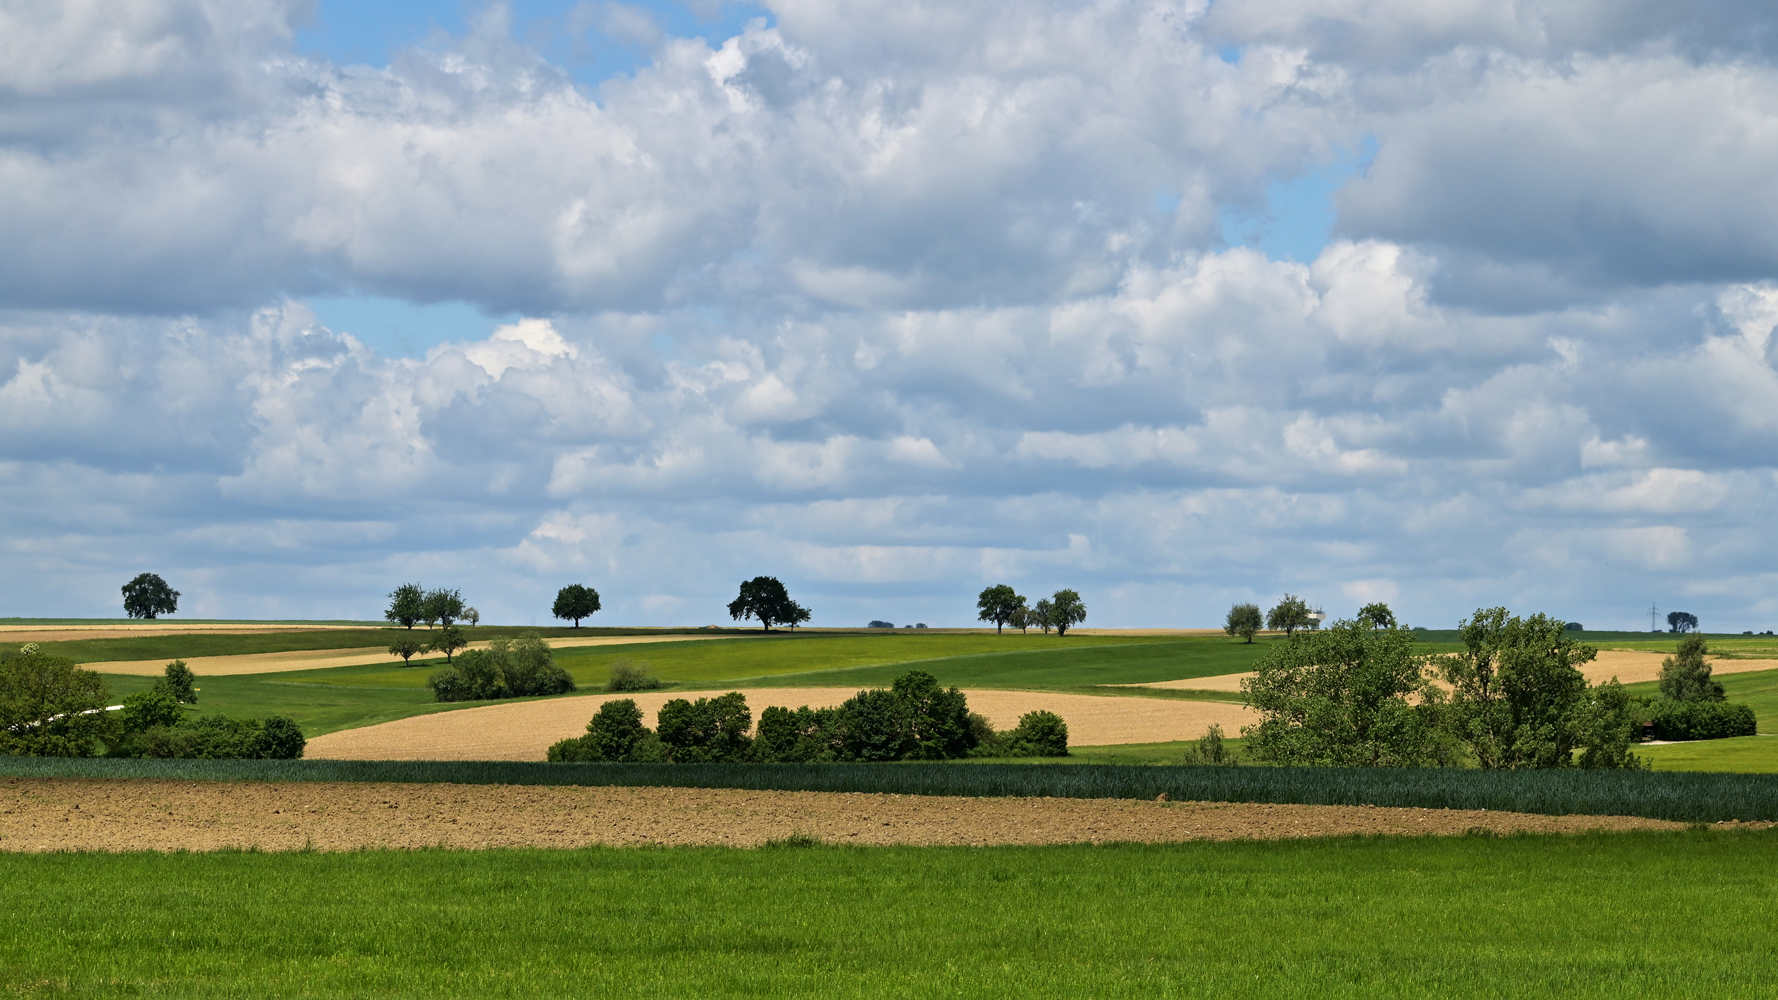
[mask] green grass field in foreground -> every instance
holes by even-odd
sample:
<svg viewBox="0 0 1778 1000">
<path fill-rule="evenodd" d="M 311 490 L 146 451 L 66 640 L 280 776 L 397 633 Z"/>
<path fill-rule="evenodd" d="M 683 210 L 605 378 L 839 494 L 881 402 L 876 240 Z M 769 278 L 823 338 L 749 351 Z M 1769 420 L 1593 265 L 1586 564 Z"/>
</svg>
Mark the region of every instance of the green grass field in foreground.
<svg viewBox="0 0 1778 1000">
<path fill-rule="evenodd" d="M 1778 914 L 1778 836 L 1696 832 L 1555 837 L 1366 839 L 1023 848 L 901 848 L 629 849 L 127 855 L 0 856 L 11 912 L 0 937 L 0 977 L 14 996 L 167 997 L 1021 997 L 1610 997 L 1770 997 L 1778 969 L 1770 928 Z"/>
</svg>

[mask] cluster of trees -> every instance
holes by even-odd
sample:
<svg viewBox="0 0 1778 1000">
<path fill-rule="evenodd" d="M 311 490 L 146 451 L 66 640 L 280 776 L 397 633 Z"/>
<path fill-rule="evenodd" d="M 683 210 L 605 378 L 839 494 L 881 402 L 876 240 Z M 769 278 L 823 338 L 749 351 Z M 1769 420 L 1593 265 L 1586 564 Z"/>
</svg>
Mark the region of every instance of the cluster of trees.
<svg viewBox="0 0 1778 1000">
<path fill-rule="evenodd" d="M 978 597 L 978 620 L 993 622 L 1000 633 L 1008 624 L 1023 631 L 1031 627 L 1040 627 L 1046 635 L 1053 627 L 1059 636 L 1066 634 L 1067 629 L 1085 621 L 1087 610 L 1079 594 L 1071 589 L 1058 590 L 1049 598 L 1038 600 L 1035 605 L 1027 606 L 1027 598 L 1018 594 L 1011 586 L 1002 584 L 985 588 Z"/>
<path fill-rule="evenodd" d="M 1286 632 L 1287 638 L 1300 629 L 1318 629 L 1322 616 L 1319 611 L 1311 609 L 1301 597 L 1287 593 L 1279 603 L 1262 616 L 1259 606 L 1251 603 L 1239 603 L 1232 606 L 1225 621 L 1224 629 L 1227 634 L 1239 636 L 1251 643 L 1255 634 L 1262 629 Z M 1358 614 L 1361 619 L 1370 620 L 1380 627 L 1389 627 L 1395 624 L 1393 615 L 1385 604 L 1366 605 Z"/>
<path fill-rule="evenodd" d="M 471 650 L 462 654 L 462 658 L 431 674 L 427 682 L 437 702 L 452 702 L 552 695 L 575 690 L 575 683 L 565 670 L 554 663 L 551 648 L 534 632 L 516 638 L 496 637 L 485 650 Z"/>
<path fill-rule="evenodd" d="M 1751 711 L 1740 705 L 1714 711 L 1699 707 L 1721 701 L 1722 687 L 1710 679 L 1702 637 L 1690 638 L 1662 668 L 1663 701 L 1678 708 L 1631 697 L 1615 679 L 1591 685 L 1579 668 L 1596 657 L 1596 650 L 1567 636 L 1564 622 L 1542 614 L 1520 619 L 1503 608 L 1482 609 L 1459 625 L 1463 651 L 1444 655 L 1415 653 L 1413 632 L 1396 622 L 1385 606 L 1370 605 L 1354 619 L 1288 638 L 1270 649 L 1242 690 L 1262 721 L 1243 729 L 1248 752 L 1261 761 L 1283 764 L 1354 766 L 1446 766 L 1468 760 L 1488 769 L 1551 768 L 1635 768 L 1641 765 L 1629 749 L 1651 718 L 1667 717 L 1708 729 L 1753 728 Z"/>
<path fill-rule="evenodd" d="M 1680 640 L 1676 654 L 1664 659 L 1659 680 L 1659 699 L 1642 699 L 1637 706 L 1646 724 L 1646 735 L 1663 740 L 1694 740 L 1756 735 L 1758 719 L 1749 705 L 1727 703 L 1723 685 L 1712 678 L 1712 669 L 1706 660 L 1708 645 L 1704 635 L 1689 634 Z"/>
<path fill-rule="evenodd" d="M 695 763 L 941 760 L 974 757 L 1066 756 L 1068 727 L 1060 717 L 1048 712 L 1027 713 L 1013 730 L 998 734 L 983 716 L 969 712 L 965 695 L 955 687 L 946 689 L 930 674 L 913 670 L 897 679 L 889 689 L 864 689 L 838 707 L 824 709 L 767 707 L 760 713 L 757 729 L 743 695 L 737 691 L 711 698 L 669 700 L 657 713 L 656 729 L 646 728 L 638 705 L 630 698 L 606 702 L 588 724 L 586 735 L 556 743 L 548 749 L 548 760 Z"/>
<path fill-rule="evenodd" d="M 71 660 L 42 652 L 35 644 L 28 644 L 17 653 L 0 658 L 0 754 L 28 756 L 300 759 L 306 742 L 295 722 L 285 715 L 264 719 L 232 719 L 221 715 L 195 716 L 184 707 L 198 701 L 192 673 L 183 661 L 172 662 L 152 689 L 124 698 L 122 711 L 108 711 L 109 692 L 101 676 L 79 668 Z"/>
<path fill-rule="evenodd" d="M 794 627 L 810 620 L 812 613 L 791 599 L 784 585 L 776 577 L 758 576 L 740 584 L 738 597 L 727 606 L 731 618 L 738 621 L 758 620 L 766 632 L 774 624 Z"/>
<path fill-rule="evenodd" d="M 466 606 L 458 590 L 441 588 L 428 590 L 418 583 L 402 584 L 389 595 L 391 605 L 385 612 L 385 619 L 411 631 L 416 624 L 426 623 L 429 635 L 423 640 L 411 635 L 399 637 L 388 648 L 389 655 L 400 656 L 406 665 L 416 655 L 423 653 L 443 653 L 449 662 L 453 662 L 454 654 L 468 645 L 468 637 L 455 622 L 466 621 L 473 627 L 478 624 L 481 616 L 475 607 Z"/>
</svg>

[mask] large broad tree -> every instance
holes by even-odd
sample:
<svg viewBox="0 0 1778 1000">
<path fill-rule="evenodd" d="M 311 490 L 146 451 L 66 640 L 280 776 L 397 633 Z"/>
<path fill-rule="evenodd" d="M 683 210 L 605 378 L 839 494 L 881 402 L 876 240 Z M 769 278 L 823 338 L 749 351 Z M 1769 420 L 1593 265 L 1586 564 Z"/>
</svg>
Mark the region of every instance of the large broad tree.
<svg viewBox="0 0 1778 1000">
<path fill-rule="evenodd" d="M 1012 622 L 1017 612 L 1025 607 L 1026 598 L 1017 594 L 1010 585 L 1001 584 L 985 588 L 978 597 L 978 620 L 996 623 L 997 633 L 1001 632 L 1006 624 Z"/>
<path fill-rule="evenodd" d="M 1240 603 L 1232 606 L 1228 614 L 1224 627 L 1227 634 L 1243 637 L 1247 643 L 1252 643 L 1254 634 L 1263 626 L 1262 614 L 1258 605 L 1250 603 Z"/>
<path fill-rule="evenodd" d="M 420 583 L 409 583 L 398 586 L 389 596 L 390 604 L 385 613 L 385 619 L 410 630 L 422 619 L 425 613 L 426 592 Z"/>
<path fill-rule="evenodd" d="M 759 576 L 740 584 L 738 597 L 727 606 L 733 620 L 757 619 L 768 632 L 773 624 L 788 624 L 794 621 L 799 613 L 807 613 L 790 598 L 784 585 L 775 577 Z"/>
<path fill-rule="evenodd" d="M 552 608 L 552 615 L 558 619 L 573 621 L 574 627 L 578 628 L 582 619 L 590 616 L 600 610 L 601 605 L 599 593 L 592 588 L 579 584 L 572 584 L 559 589 Z"/>
<path fill-rule="evenodd" d="M 1282 630 L 1289 636 L 1299 629 L 1307 628 L 1311 621 L 1309 608 L 1302 598 L 1287 593 L 1277 606 L 1268 612 L 1266 618 L 1266 628 L 1273 630 Z"/>
<path fill-rule="evenodd" d="M 1365 605 L 1358 613 L 1357 620 L 1371 625 L 1378 628 L 1394 628 L 1398 623 L 1396 617 L 1386 603 L 1376 602 Z"/>
<path fill-rule="evenodd" d="M 1591 767 L 1614 768 L 1640 766 L 1628 751 L 1633 725 L 1626 692 L 1615 679 L 1590 687 L 1579 666 L 1596 658 L 1596 649 L 1565 636 L 1564 622 L 1541 614 L 1522 619 L 1500 607 L 1479 610 L 1459 625 L 1465 651 L 1436 658 L 1438 670 L 1452 688 L 1446 708 L 1447 728 L 1466 746 L 1484 769 Z"/>
<path fill-rule="evenodd" d="M 1087 615 L 1087 610 L 1079 594 L 1070 588 L 1056 591 L 1050 599 L 1049 621 L 1056 627 L 1059 636 L 1065 636 L 1067 629 L 1084 621 Z"/>
<path fill-rule="evenodd" d="M 1327 629 L 1290 637 L 1269 649 L 1253 676 L 1241 685 L 1248 705 L 1261 713 L 1259 724 L 1242 728 L 1249 753 L 1265 762 L 1290 765 L 1371 766 L 1421 766 L 1440 762 L 1437 717 L 1430 708 L 1417 707 L 1409 700 L 1436 701 L 1436 692 L 1422 676 L 1422 657 L 1415 654 L 1413 633 L 1403 628 L 1378 628 L 1367 621 L 1340 621 Z"/>
<path fill-rule="evenodd" d="M 141 573 L 122 587 L 123 603 L 127 616 L 131 618 L 154 619 L 163 614 L 176 613 L 179 592 L 172 589 L 159 575 L 151 573 Z"/>
</svg>

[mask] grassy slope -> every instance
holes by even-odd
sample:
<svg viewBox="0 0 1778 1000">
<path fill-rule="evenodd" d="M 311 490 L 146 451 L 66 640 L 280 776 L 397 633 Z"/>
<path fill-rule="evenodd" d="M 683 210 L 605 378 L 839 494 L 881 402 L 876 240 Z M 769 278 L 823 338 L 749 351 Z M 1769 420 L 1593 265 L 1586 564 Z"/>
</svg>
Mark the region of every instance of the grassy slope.
<svg viewBox="0 0 1778 1000">
<path fill-rule="evenodd" d="M 556 657 L 586 693 L 599 690 L 608 678 L 610 661 L 625 657 L 649 662 L 657 675 L 687 690 L 713 690 L 736 686 L 860 686 L 885 685 L 913 666 L 930 671 L 947 685 L 1080 691 L 1085 686 L 1226 673 L 1248 669 L 1267 646 L 1216 639 L 1135 639 L 1097 636 L 1067 637 L 967 635 L 811 635 L 564 649 Z M 200 678 L 200 709 L 240 716 L 291 715 L 309 736 L 430 712 L 479 704 L 435 705 L 424 681 L 442 661 L 412 668 L 371 665 L 283 673 Z M 114 700 L 150 687 L 154 678 L 106 675 Z"/>
<path fill-rule="evenodd" d="M 181 658 L 275 652 L 387 647 L 406 634 L 425 644 L 434 633 L 422 626 L 409 630 L 387 627 L 254 633 L 200 633 L 137 637 L 116 637 L 39 643 L 45 651 L 70 658 L 79 663 L 130 660 L 171 660 Z M 518 626 L 482 626 L 463 629 L 469 640 L 480 641 L 532 632 L 551 637 L 566 636 L 656 634 L 674 631 L 701 634 L 708 630 L 609 629 L 533 628 Z"/>
<path fill-rule="evenodd" d="M 834 848 L 232 854 L 0 856 L 12 913 L 0 941 L 0 973 L 11 993 L 80 996 L 543 997 L 629 996 L 920 997 L 1614 997 L 1767 996 L 1778 969 L 1768 930 L 1778 913 L 1773 834 L 1678 833 L 1567 838 L 1358 839 L 1107 847 L 866 849 Z"/>
</svg>

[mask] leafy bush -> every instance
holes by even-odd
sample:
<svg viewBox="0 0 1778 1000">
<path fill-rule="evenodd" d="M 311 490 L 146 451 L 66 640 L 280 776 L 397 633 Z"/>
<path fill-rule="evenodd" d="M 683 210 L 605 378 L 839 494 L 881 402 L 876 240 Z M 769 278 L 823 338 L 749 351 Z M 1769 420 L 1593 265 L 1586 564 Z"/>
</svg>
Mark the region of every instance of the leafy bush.
<svg viewBox="0 0 1778 1000">
<path fill-rule="evenodd" d="M 654 733 L 642 724 L 642 712 L 632 698 L 605 702 L 589 722 L 586 735 L 561 741 L 548 748 L 547 759 L 553 761 L 594 761 L 633 762 L 660 758 L 658 753 L 644 753 L 645 744 L 652 743 L 659 745 Z"/>
<path fill-rule="evenodd" d="M 100 675 L 77 667 L 70 659 L 46 654 L 30 643 L 17 654 L 0 662 L 0 754 L 13 755 L 74 757 L 93 756 L 101 751 L 105 736 L 114 724 L 105 711 L 109 691 Z"/>
<path fill-rule="evenodd" d="M 657 734 L 667 753 L 668 759 L 675 763 L 725 763 L 742 761 L 748 759 L 752 741 L 747 734 L 752 724 L 752 716 L 740 692 L 731 692 L 715 698 L 699 698 L 695 703 L 682 698 L 670 700 L 657 712 Z"/>
<path fill-rule="evenodd" d="M 1709 701 L 1682 701 L 1659 699 L 1648 703 L 1641 713 L 1653 726 L 1652 734 L 1655 739 L 1679 741 L 1716 739 L 1755 735 L 1757 731 L 1757 718 L 1749 705 Z"/>
<path fill-rule="evenodd" d="M 610 663 L 610 675 L 606 690 L 613 693 L 652 690 L 660 688 L 663 683 L 651 673 L 651 663 L 646 661 L 636 662 L 623 657 Z"/>
<path fill-rule="evenodd" d="M 1203 736 L 1185 751 L 1183 761 L 1184 765 L 1201 766 L 1232 766 L 1238 763 L 1237 756 L 1224 745 L 1224 733 L 1219 724 L 1212 723 Z"/>
<path fill-rule="evenodd" d="M 131 733 L 114 748 L 114 756 L 172 759 L 300 759 L 307 743 L 295 722 L 287 716 L 271 716 L 263 722 L 256 719 L 232 719 L 219 714 L 199 718 L 187 724 L 153 725 L 138 733 Z"/>
<path fill-rule="evenodd" d="M 427 681 L 438 702 L 450 702 L 552 695 L 574 690 L 574 682 L 567 672 L 555 664 L 549 646 L 536 633 L 529 633 L 515 640 L 505 637 L 494 639 L 488 650 L 471 650 L 462 654 L 462 659 L 432 674 Z"/>
<path fill-rule="evenodd" d="M 1068 756 L 1068 729 L 1064 720 L 1054 713 L 1041 710 L 1024 714 L 1015 728 L 1002 736 L 1001 740 L 1007 757 L 1057 757 Z"/>
<path fill-rule="evenodd" d="M 754 739 L 754 758 L 759 761 L 796 763 L 827 762 L 841 759 L 841 750 L 837 737 L 839 710 L 832 708 L 813 710 L 806 706 L 794 710 L 773 705 L 764 709 L 760 714 Z"/>
</svg>

